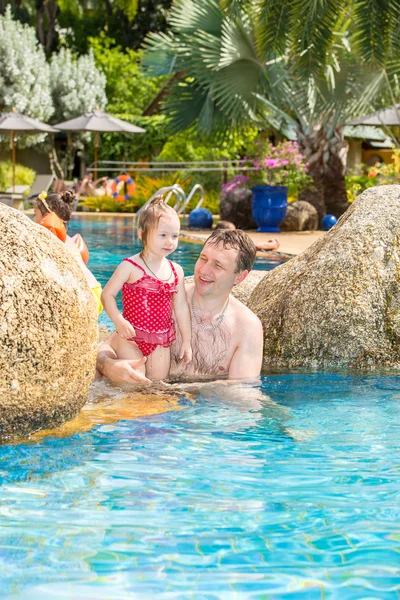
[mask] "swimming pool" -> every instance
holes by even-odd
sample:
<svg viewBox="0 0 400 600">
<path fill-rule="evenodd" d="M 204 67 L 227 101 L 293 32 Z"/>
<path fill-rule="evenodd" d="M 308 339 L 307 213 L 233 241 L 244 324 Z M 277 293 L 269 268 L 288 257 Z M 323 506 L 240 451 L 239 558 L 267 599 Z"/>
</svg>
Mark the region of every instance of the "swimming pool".
<svg viewBox="0 0 400 600">
<path fill-rule="evenodd" d="M 52 436 L 37 442 L 0 446 L 0 562 L 0 598 L 91 599 L 270 599 L 284 598 L 391 599 L 400 596 L 400 444 L 398 430 L 400 415 L 399 377 L 321 373 L 285 374 L 263 376 L 260 385 L 239 387 L 235 399 L 226 399 L 223 387 L 212 386 L 194 399 L 183 397 L 166 412 L 110 423 L 62 439 Z M 109 247 L 126 244 L 125 234 L 106 230 Z M 99 247 L 91 249 L 93 258 L 101 249 L 102 236 L 95 226 Z M 149 409 L 156 408 L 158 398 L 150 398 Z"/>
</svg>

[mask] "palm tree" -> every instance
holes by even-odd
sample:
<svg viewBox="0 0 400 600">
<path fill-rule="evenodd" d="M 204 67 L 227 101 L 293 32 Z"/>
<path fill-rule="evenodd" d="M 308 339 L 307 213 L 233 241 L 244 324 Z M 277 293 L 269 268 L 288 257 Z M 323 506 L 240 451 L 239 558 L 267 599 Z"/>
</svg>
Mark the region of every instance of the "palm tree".
<svg viewBox="0 0 400 600">
<path fill-rule="evenodd" d="M 174 132 L 194 128 L 202 135 L 226 135 L 251 123 L 263 128 L 271 125 L 283 132 L 288 125 L 296 129 L 299 143 L 308 158 L 309 170 L 314 180 L 313 188 L 306 191 L 306 199 L 316 206 L 321 218 L 328 211 L 339 216 L 347 207 L 344 177 L 346 146 L 343 137 L 343 126 L 348 119 L 369 110 L 384 81 L 383 67 L 389 53 L 397 53 L 398 45 L 392 21 L 399 18 L 399 8 L 393 0 L 381 0 L 379 4 L 386 15 L 392 15 L 390 25 L 377 26 L 382 20 L 381 12 L 373 24 L 366 17 L 366 11 L 375 4 L 375 0 L 365 0 L 352 3 L 346 0 L 317 1 L 311 0 L 283 2 L 226 0 L 220 4 L 215 0 L 174 0 L 169 19 L 170 31 L 165 34 L 150 34 L 146 40 L 144 65 L 155 74 L 181 74 L 173 80 L 164 105 Z M 358 28 L 350 29 L 349 16 L 359 22 Z M 386 51 L 376 47 L 377 39 L 388 44 Z M 360 59 L 360 51 L 368 58 L 368 65 Z"/>
</svg>

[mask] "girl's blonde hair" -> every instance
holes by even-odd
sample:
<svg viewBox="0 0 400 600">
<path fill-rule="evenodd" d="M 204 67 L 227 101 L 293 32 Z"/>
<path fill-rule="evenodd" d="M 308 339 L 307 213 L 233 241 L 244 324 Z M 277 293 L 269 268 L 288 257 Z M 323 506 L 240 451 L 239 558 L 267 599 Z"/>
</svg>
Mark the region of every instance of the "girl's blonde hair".
<svg viewBox="0 0 400 600">
<path fill-rule="evenodd" d="M 148 236 L 150 232 L 157 229 L 160 218 L 165 217 L 170 218 L 177 215 L 176 211 L 164 201 L 163 196 L 157 195 L 144 210 L 140 213 L 138 227 L 141 231 L 141 238 L 143 249 L 146 247 Z"/>
</svg>

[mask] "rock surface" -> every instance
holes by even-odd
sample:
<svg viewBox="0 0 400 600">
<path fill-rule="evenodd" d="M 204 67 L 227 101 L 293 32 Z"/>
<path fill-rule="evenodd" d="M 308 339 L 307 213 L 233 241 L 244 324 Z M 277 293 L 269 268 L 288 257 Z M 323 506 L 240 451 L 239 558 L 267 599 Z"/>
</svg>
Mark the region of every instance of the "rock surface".
<svg viewBox="0 0 400 600">
<path fill-rule="evenodd" d="M 94 374 L 97 339 L 97 317 L 95 303 L 91 292 L 79 267 L 60 241 L 46 229 L 35 224 L 25 215 L 0 203 L 0 435 L 7 435 L 30 432 L 42 428 L 56 425 L 76 415 L 87 399 L 88 390 Z"/>
<path fill-rule="evenodd" d="M 283 367 L 346 367 L 355 368 L 400 367 L 400 185 L 370 188 L 359 197 L 333 228 L 299 256 L 269 272 L 252 293 L 248 305 L 261 319 L 264 329 L 264 368 Z"/>
<path fill-rule="evenodd" d="M 227 193 L 221 192 L 219 200 L 219 209 L 220 219 L 232 222 L 237 227 L 241 229 L 255 229 L 257 226 L 252 216 L 251 205 L 252 191 L 245 187 L 239 187 Z"/>
<path fill-rule="evenodd" d="M 286 215 L 280 227 L 282 231 L 312 231 L 317 229 L 319 220 L 316 208 L 306 201 L 299 200 L 288 204 Z"/>
</svg>

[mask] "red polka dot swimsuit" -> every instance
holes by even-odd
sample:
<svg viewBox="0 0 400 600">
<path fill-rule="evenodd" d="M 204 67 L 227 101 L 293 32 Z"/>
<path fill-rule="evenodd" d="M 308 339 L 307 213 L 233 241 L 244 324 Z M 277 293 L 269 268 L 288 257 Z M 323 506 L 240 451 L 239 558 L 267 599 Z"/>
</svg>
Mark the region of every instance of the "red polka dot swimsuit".
<svg viewBox="0 0 400 600">
<path fill-rule="evenodd" d="M 143 272 L 143 276 L 133 283 L 125 283 L 122 288 L 123 317 L 131 323 L 136 332 L 136 337 L 132 338 L 142 352 L 144 356 L 149 356 L 158 346 L 169 347 L 175 338 L 175 329 L 172 317 L 172 302 L 173 294 L 177 293 L 178 277 L 171 260 L 169 261 L 174 278 L 172 283 L 164 282 L 148 274 L 140 265 L 128 258 L 123 260 L 129 262 Z"/>
</svg>

